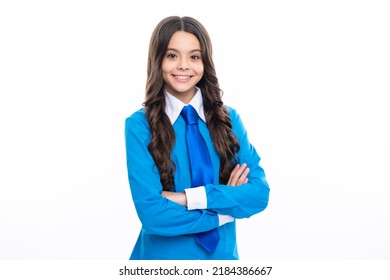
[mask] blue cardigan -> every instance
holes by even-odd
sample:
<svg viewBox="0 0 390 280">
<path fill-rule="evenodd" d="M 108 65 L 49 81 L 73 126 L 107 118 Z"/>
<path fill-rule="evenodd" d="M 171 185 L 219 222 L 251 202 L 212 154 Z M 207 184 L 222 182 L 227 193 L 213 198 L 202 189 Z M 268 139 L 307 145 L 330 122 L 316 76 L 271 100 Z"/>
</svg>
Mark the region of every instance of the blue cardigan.
<svg viewBox="0 0 390 280">
<path fill-rule="evenodd" d="M 233 130 L 240 144 L 238 155 L 239 163 L 246 163 L 250 170 L 248 177 L 249 182 L 237 187 L 233 187 L 219 184 L 219 157 L 213 145 L 206 123 L 199 121 L 199 128 L 207 144 L 215 170 L 214 183 L 205 185 L 207 200 L 207 209 L 199 210 L 190 210 L 161 196 L 162 187 L 159 176 L 159 172 L 147 147 L 151 139 L 151 135 L 144 109 L 140 109 L 125 120 L 125 131 L 128 177 L 132 196 L 138 216 L 142 224 L 142 227 L 130 258 L 136 260 L 188 260 L 192 259 L 211 260 L 232 260 L 239 259 L 236 240 L 236 221 L 219 226 L 218 213 L 231 216 L 235 218 L 247 218 L 262 211 L 267 207 L 269 195 L 269 189 L 263 169 L 259 164 L 260 158 L 255 149 L 248 140 L 247 133 L 237 112 L 232 107 L 227 107 L 232 123 Z M 185 137 L 186 123 L 180 115 L 173 125 L 176 139 L 171 156 L 176 165 L 176 170 L 174 174 L 174 187 L 176 192 L 182 192 L 191 186 L 190 168 Z M 212 255 L 208 253 L 198 245 L 194 238 L 194 233 L 206 231 L 218 227 L 220 235 L 220 240 L 216 250 Z"/>
</svg>

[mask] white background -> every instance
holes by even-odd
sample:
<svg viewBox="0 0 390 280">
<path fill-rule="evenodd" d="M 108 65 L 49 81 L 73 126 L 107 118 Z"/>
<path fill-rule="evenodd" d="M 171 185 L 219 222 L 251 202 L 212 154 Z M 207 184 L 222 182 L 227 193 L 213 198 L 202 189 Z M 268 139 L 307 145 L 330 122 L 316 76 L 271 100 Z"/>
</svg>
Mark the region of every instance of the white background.
<svg viewBox="0 0 390 280">
<path fill-rule="evenodd" d="M 148 44 L 154 27 L 163 18 L 171 15 L 192 16 L 200 20 L 208 30 L 213 41 L 215 62 L 225 103 L 236 108 L 243 119 L 252 142 L 260 154 L 271 189 L 269 205 L 265 211 L 248 219 L 238 221 L 238 242 L 241 259 L 388 259 L 390 255 L 390 124 L 389 96 L 390 92 L 390 10 L 385 1 L 348 1 L 344 0 L 312 1 L 94 1 L 0 1 L 0 259 L 20 259 L 123 260 L 128 259 L 140 228 L 128 187 L 124 140 L 124 119 L 143 104 Z"/>
</svg>

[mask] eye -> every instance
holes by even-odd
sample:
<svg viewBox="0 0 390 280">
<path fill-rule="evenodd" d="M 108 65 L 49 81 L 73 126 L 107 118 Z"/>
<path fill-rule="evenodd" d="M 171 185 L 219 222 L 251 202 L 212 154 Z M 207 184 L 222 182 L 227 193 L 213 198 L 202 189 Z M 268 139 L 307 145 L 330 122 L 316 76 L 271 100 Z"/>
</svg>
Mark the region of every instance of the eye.
<svg viewBox="0 0 390 280">
<path fill-rule="evenodd" d="M 197 55 L 193 55 L 192 54 L 191 59 L 196 60 L 200 59 L 200 56 Z"/>
<path fill-rule="evenodd" d="M 172 53 L 168 53 L 166 56 L 168 58 L 169 58 L 173 59 L 177 57 L 176 54 Z"/>
</svg>

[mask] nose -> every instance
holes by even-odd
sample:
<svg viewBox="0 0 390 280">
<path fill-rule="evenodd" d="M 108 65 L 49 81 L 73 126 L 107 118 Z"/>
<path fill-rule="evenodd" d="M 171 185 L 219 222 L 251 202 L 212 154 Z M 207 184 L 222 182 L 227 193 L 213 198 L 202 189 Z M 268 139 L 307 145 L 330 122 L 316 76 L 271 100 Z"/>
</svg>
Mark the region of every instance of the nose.
<svg viewBox="0 0 390 280">
<path fill-rule="evenodd" d="M 187 62 L 187 60 L 183 58 L 182 60 L 181 58 L 178 64 L 178 69 L 181 70 L 189 70 L 188 60 Z"/>
</svg>

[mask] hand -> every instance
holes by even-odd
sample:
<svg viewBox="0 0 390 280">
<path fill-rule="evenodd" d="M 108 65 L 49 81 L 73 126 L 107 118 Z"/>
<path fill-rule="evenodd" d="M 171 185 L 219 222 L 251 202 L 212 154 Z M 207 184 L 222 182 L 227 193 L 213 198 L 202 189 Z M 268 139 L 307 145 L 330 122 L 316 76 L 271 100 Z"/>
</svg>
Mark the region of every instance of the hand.
<svg viewBox="0 0 390 280">
<path fill-rule="evenodd" d="M 228 182 L 227 185 L 232 186 L 238 186 L 244 184 L 248 182 L 248 178 L 247 177 L 250 171 L 251 170 L 247 167 L 246 163 L 244 163 L 240 166 L 239 164 L 236 165 L 232 171 Z"/>
<path fill-rule="evenodd" d="M 176 192 L 162 191 L 162 196 L 170 200 L 183 206 L 187 206 L 187 198 L 185 193 L 183 192 Z"/>
</svg>

